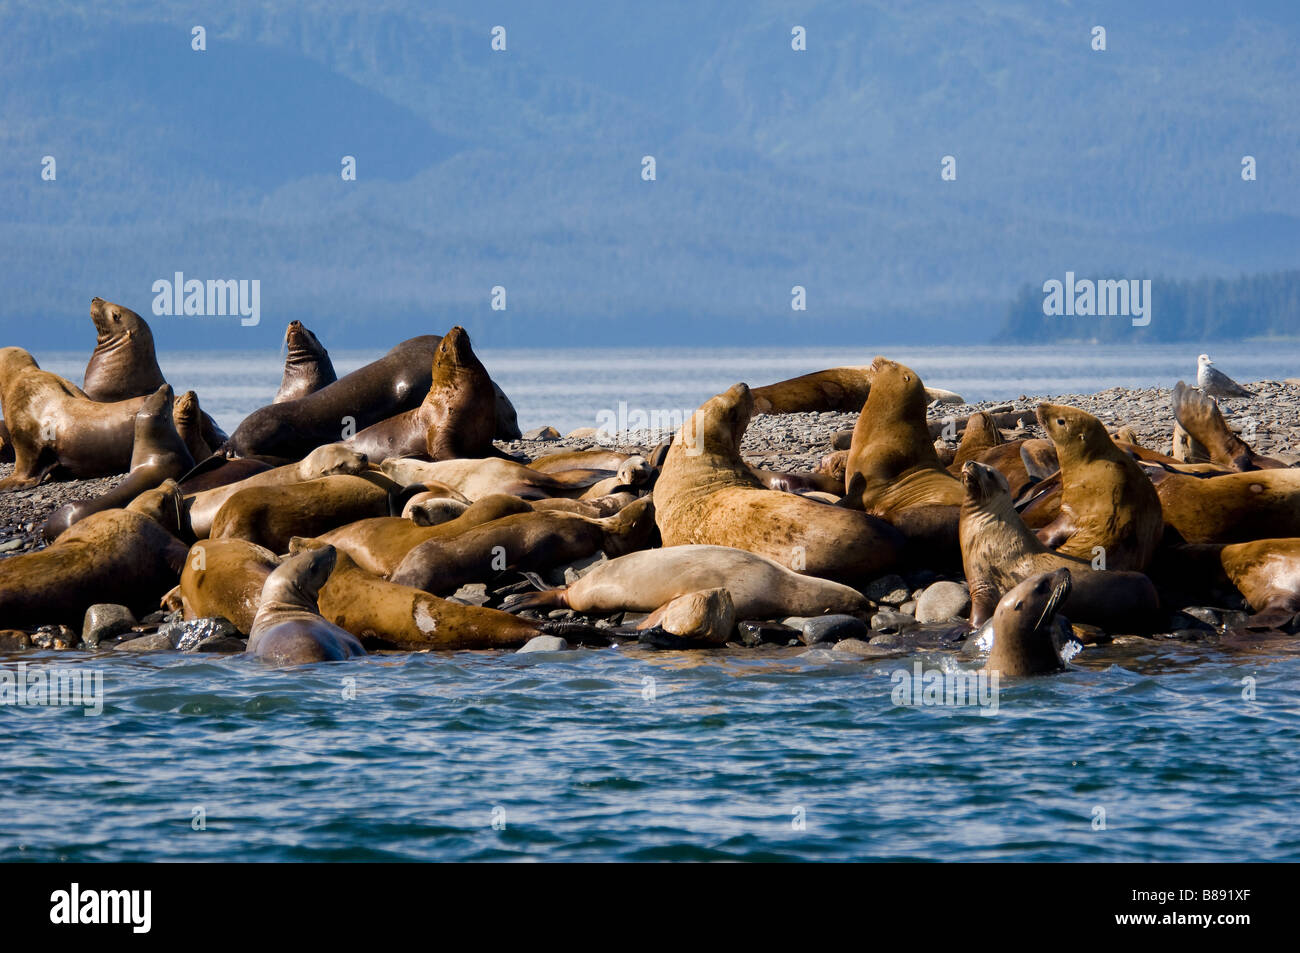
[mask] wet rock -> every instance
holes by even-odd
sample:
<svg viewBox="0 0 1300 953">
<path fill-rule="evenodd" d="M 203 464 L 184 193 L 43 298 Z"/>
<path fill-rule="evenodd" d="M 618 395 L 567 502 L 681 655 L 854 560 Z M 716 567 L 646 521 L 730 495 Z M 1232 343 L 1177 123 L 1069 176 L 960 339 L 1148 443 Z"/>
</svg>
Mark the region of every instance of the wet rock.
<svg viewBox="0 0 1300 953">
<path fill-rule="evenodd" d="M 451 598 L 466 605 L 481 606 L 486 605 L 490 598 L 485 583 L 471 583 L 463 585 L 453 594 Z"/>
<path fill-rule="evenodd" d="M 859 658 L 877 658 L 886 657 L 894 653 L 885 646 L 876 646 L 858 638 L 851 638 L 838 641 L 831 650 L 836 657 Z"/>
<path fill-rule="evenodd" d="M 822 643 L 838 642 L 847 639 L 869 639 L 869 632 L 866 623 L 859 618 L 845 614 L 832 614 L 805 619 L 799 627 L 802 641 L 807 645 Z"/>
<path fill-rule="evenodd" d="M 917 605 L 916 601 L 910 600 L 898 607 L 898 611 L 904 615 L 915 616 Z"/>
<path fill-rule="evenodd" d="M 884 634 L 896 633 L 916 624 L 915 620 L 911 617 L 889 609 L 882 609 L 872 616 L 870 626 L 872 630 Z"/>
<path fill-rule="evenodd" d="M 799 630 L 780 623 L 757 621 L 743 621 L 736 627 L 741 644 L 751 647 L 766 643 L 787 644 L 799 635 Z"/>
<path fill-rule="evenodd" d="M 140 626 L 157 625 L 170 621 L 168 612 L 160 611 L 156 611 L 148 614 L 138 621 Z"/>
<path fill-rule="evenodd" d="M 538 636 L 533 638 L 521 648 L 517 650 L 517 654 L 541 652 L 554 652 L 567 650 L 570 644 L 564 639 L 557 636 Z"/>
<path fill-rule="evenodd" d="M 942 622 L 964 617 L 968 614 L 971 603 L 970 597 L 965 585 L 952 581 L 940 581 L 932 584 L 923 591 L 917 602 L 916 611 L 916 620 L 921 623 Z"/>
<path fill-rule="evenodd" d="M 240 634 L 232 623 L 222 617 L 214 617 L 163 624 L 155 635 L 169 639 L 171 646 L 181 651 L 190 652 L 198 651 L 204 642 L 216 639 L 240 638 Z"/>
<path fill-rule="evenodd" d="M 245 652 L 248 644 L 242 637 L 214 636 L 201 641 L 193 651 L 221 654 L 233 654 Z"/>
<path fill-rule="evenodd" d="M 122 642 L 114 646 L 115 651 L 145 652 L 170 650 L 174 648 L 171 638 L 159 632 Z"/>
<path fill-rule="evenodd" d="M 1218 610 L 1207 607 L 1186 607 L 1178 614 L 1198 621 L 1211 628 L 1217 629 L 1224 623 Z"/>
<path fill-rule="evenodd" d="M 38 628 L 31 638 L 32 644 L 37 648 L 47 650 L 68 650 L 76 647 L 80 641 L 79 637 L 66 625 L 49 625 Z"/>
<path fill-rule="evenodd" d="M 906 582 L 899 575 L 891 574 L 876 579 L 864 590 L 864 594 L 867 599 L 881 605 L 898 606 L 905 602 L 909 599 L 910 593 Z"/>
<path fill-rule="evenodd" d="M 1210 620 L 1216 617 L 1213 610 L 1201 609 L 1195 614 L 1185 611 L 1179 611 L 1171 613 L 1165 623 L 1164 629 L 1171 632 L 1182 629 L 1202 629 L 1212 631 L 1217 630 L 1217 624 Z"/>
<path fill-rule="evenodd" d="M 18 630 L 0 630 L 0 651 L 18 651 L 32 648 L 32 638 L 25 632 Z"/>
<path fill-rule="evenodd" d="M 953 649 L 958 647 L 958 643 L 965 639 L 969 631 L 968 627 L 959 624 L 943 623 L 921 625 L 913 622 L 909 628 L 898 632 L 883 633 L 872 638 L 869 644 L 877 649 L 888 648 L 904 648 L 912 651 L 926 649 Z"/>
<path fill-rule="evenodd" d="M 553 620 L 571 620 L 575 618 L 576 614 L 573 610 L 567 609 L 556 609 L 549 611 L 546 615 L 547 618 Z"/>
<path fill-rule="evenodd" d="M 84 617 L 82 635 L 82 641 L 87 648 L 96 648 L 101 642 L 123 634 L 137 624 L 133 613 L 125 606 L 117 604 L 97 604 L 89 607 Z"/>
</svg>

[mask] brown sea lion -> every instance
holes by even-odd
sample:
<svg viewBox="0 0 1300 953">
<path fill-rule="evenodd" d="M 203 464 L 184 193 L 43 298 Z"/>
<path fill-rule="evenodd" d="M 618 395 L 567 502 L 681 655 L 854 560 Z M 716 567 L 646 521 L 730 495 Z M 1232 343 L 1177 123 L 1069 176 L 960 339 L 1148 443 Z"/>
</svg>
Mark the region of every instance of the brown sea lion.
<svg viewBox="0 0 1300 953">
<path fill-rule="evenodd" d="M 1062 610 L 1072 587 L 1071 572 L 1064 567 L 1030 576 L 1006 594 L 999 602 L 993 617 L 994 639 L 985 670 L 1006 677 L 1026 676 L 1061 671 L 1064 667 L 1052 631 L 1056 611 Z"/>
<path fill-rule="evenodd" d="M 28 628 L 46 624 L 65 624 L 79 629 L 89 606 L 99 603 L 122 603 L 139 616 L 155 610 L 162 595 L 176 584 L 187 548 L 155 520 L 132 510 L 114 509 L 92 514 L 69 528 L 49 548 L 0 560 L 0 617 L 6 625 Z"/>
<path fill-rule="evenodd" d="M 95 296 L 91 301 L 90 316 L 96 328 L 97 343 L 85 371 L 83 389 L 89 399 L 100 402 L 111 403 L 151 394 L 166 382 L 157 362 L 152 334 L 148 325 L 136 312 Z"/>
<path fill-rule="evenodd" d="M 419 407 L 432 383 L 432 362 L 442 336 L 426 335 L 404 340 L 379 359 L 308 395 L 261 408 L 248 415 L 220 450 L 231 456 L 267 456 L 298 460 L 319 445 L 335 442 L 388 418 Z M 497 435 L 504 439 L 516 439 L 519 435 L 513 408 L 498 388 L 496 402 Z"/>
<path fill-rule="evenodd" d="M 1209 451 L 1188 433 L 1176 420 L 1173 427 L 1170 455 L 1177 461 L 1183 463 L 1205 463 L 1210 461 Z"/>
<path fill-rule="evenodd" d="M 186 619 L 221 617 L 227 619 L 245 636 L 249 635 L 260 603 L 266 579 L 282 561 L 275 553 L 257 544 L 240 539 L 210 539 L 195 543 L 187 554 L 179 585 L 180 603 Z"/>
<path fill-rule="evenodd" d="M 958 559 L 957 526 L 963 493 L 960 482 L 940 465 L 926 425 L 926 396 L 922 382 L 912 369 L 879 356 L 873 363 L 874 374 L 871 392 L 856 424 L 846 467 L 846 504 L 889 521 L 908 537 L 908 560 L 932 567 L 949 565 Z"/>
<path fill-rule="evenodd" d="M 169 385 L 163 384 L 143 404 L 135 415 L 133 446 L 129 473 L 126 479 L 113 489 L 93 499 L 79 500 L 64 505 L 49 517 L 42 528 L 43 536 L 48 541 L 53 541 L 70 526 L 94 512 L 124 507 L 143 492 L 159 487 L 164 481 L 178 478 L 194 466 L 193 459 L 173 424 L 172 391 Z"/>
<path fill-rule="evenodd" d="M 1219 554 L 1220 563 L 1227 577 L 1246 599 L 1256 616 L 1255 623 L 1269 619 L 1281 625 L 1300 612 L 1300 538 L 1277 538 L 1260 540 L 1223 546 Z"/>
<path fill-rule="evenodd" d="M 241 490 L 252 487 L 284 486 L 334 475 L 355 475 L 367 470 L 367 461 L 365 456 L 340 444 L 330 444 L 315 449 L 300 462 L 259 472 L 239 481 L 187 496 L 189 530 L 198 539 L 206 538 L 211 532 L 212 523 L 218 512 L 228 499 Z"/>
<path fill-rule="evenodd" d="M 657 608 L 636 626 L 641 630 L 653 629 L 681 638 L 684 642 L 722 645 L 735 637 L 737 613 L 729 591 L 724 588 L 712 588 L 686 593 Z"/>
<path fill-rule="evenodd" d="M 327 351 L 312 332 L 299 321 L 293 320 L 287 326 L 285 336 L 287 355 L 281 384 L 272 404 L 298 399 L 311 394 L 336 381 L 337 376 Z"/>
<path fill-rule="evenodd" d="M 409 551 L 390 576 L 392 582 L 435 593 L 452 592 L 465 583 L 491 581 L 500 571 L 542 572 L 603 551 L 613 557 L 650 546 L 655 532 L 654 507 L 649 497 L 634 502 L 613 516 L 597 520 L 561 512 L 528 512 L 502 518 L 451 537 L 424 542 Z"/>
<path fill-rule="evenodd" d="M 814 412 L 860 412 L 869 396 L 875 368 L 870 366 L 840 367 L 815 372 L 761 387 L 752 389 L 756 414 L 780 414 Z M 960 396 L 949 391 L 927 388 L 927 403 L 937 400 L 941 403 L 965 403 Z"/>
<path fill-rule="evenodd" d="M 951 464 L 946 467 L 954 476 L 960 473 L 962 464 L 971 459 L 981 459 L 984 452 L 1003 445 L 1006 441 L 992 416 L 985 412 L 977 412 L 968 418 L 967 424 Z"/>
<path fill-rule="evenodd" d="M 1300 536 L 1300 469 L 1287 468 L 1225 474 L 1205 477 L 1167 472 L 1152 473 L 1165 521 L 1188 543 L 1231 543 Z"/>
<path fill-rule="evenodd" d="M 742 619 L 764 619 L 866 611 L 870 605 L 862 594 L 848 586 L 793 571 L 766 557 L 730 547 L 703 545 L 681 545 L 638 551 L 595 565 L 570 587 L 509 596 L 503 606 L 511 611 L 533 608 L 569 608 L 584 613 L 606 614 L 623 611 L 650 612 L 691 591 L 724 587 L 730 593 L 736 611 Z"/>
<path fill-rule="evenodd" d="M 195 463 L 206 459 L 212 455 L 216 448 L 208 444 L 203 435 L 202 419 L 203 415 L 196 392 L 190 390 L 176 398 L 172 411 L 175 430 L 180 436 Z"/>
<path fill-rule="evenodd" d="M 376 423 L 357 433 L 344 443 L 376 461 L 422 454 L 433 460 L 494 456 L 493 436 L 495 429 L 495 392 L 487 371 L 472 350 L 468 332 L 456 325 L 441 339 L 433 358 L 431 383 L 423 400 L 418 407 Z"/>
<path fill-rule="evenodd" d="M 275 665 L 286 666 L 345 660 L 367 654 L 360 642 L 349 632 L 323 618 L 318 611 L 318 594 L 332 573 L 336 560 L 334 547 L 326 546 L 286 558 L 268 577 L 263 588 L 261 600 L 250 631 L 247 654 Z"/>
<path fill-rule="evenodd" d="M 456 518 L 436 525 L 420 526 L 411 520 L 389 517 L 360 520 L 321 535 L 320 541 L 333 545 L 350 556 L 366 571 L 385 576 L 391 574 L 410 550 L 431 539 L 449 539 L 480 525 L 512 515 L 532 512 L 528 503 L 514 496 L 503 494 L 493 494 L 478 500 Z"/>
<path fill-rule="evenodd" d="M 565 470 L 552 473 L 541 473 L 515 461 L 492 457 L 429 462 L 404 458 L 391 458 L 382 462 L 379 469 L 397 482 L 406 485 L 435 482 L 451 487 L 473 501 L 497 493 L 507 493 L 525 499 L 539 499 L 555 496 L 576 497 L 601 480 L 613 475 L 609 470 Z"/>
<path fill-rule="evenodd" d="M 340 551 L 333 571 L 319 593 L 318 610 L 323 617 L 357 636 L 365 644 L 381 648 L 416 650 L 433 649 L 454 650 L 520 647 L 532 638 L 545 633 L 545 625 L 494 609 L 451 602 L 414 588 L 389 582 L 361 568 L 345 553 Z M 308 551 L 319 546 L 319 541 L 297 539 L 291 542 L 290 553 Z"/>
<path fill-rule="evenodd" d="M 993 614 L 999 598 L 1033 575 L 1066 567 L 1075 578 L 1066 613 L 1074 620 L 1132 631 L 1145 627 L 1160 601 L 1150 579 L 1138 572 L 1094 570 L 1090 561 L 1048 550 L 1024 524 L 1012 505 L 1005 477 L 988 465 L 969 460 L 963 467 L 962 478 L 965 496 L 961 512 L 960 534 L 963 566 L 972 600 L 970 622 L 977 627 Z"/>
<path fill-rule="evenodd" d="M 0 489 L 31 487 L 56 470 L 76 478 L 90 478 L 126 472 L 130 466 L 136 414 L 145 401 L 144 396 L 108 404 L 92 401 L 79 388 L 57 375 L 41 370 L 30 354 L 19 347 L 0 348 L 0 403 L 15 451 L 14 474 L 0 482 Z"/>
<path fill-rule="evenodd" d="M 804 573 L 850 583 L 865 583 L 896 563 L 905 543 L 900 533 L 883 519 L 765 488 L 740 457 L 739 446 L 752 415 L 753 399 L 746 384 L 737 384 L 701 406 L 673 439 L 653 492 L 658 525 L 665 545 L 704 544 L 729 546 L 764 556 Z"/>
<path fill-rule="evenodd" d="M 576 500 L 565 498 L 552 498 L 530 501 L 531 508 L 536 512 L 555 511 L 572 513 L 592 518 L 601 518 L 613 515 L 638 498 L 637 493 L 625 491 L 591 499 Z"/>
<path fill-rule="evenodd" d="M 1211 462 L 1228 469 L 1243 472 L 1265 469 L 1279 469 L 1287 466 L 1280 461 L 1259 455 L 1229 428 L 1213 398 L 1178 381 L 1172 394 L 1173 413 L 1178 423 L 1193 442 L 1193 447 L 1200 445 L 1208 455 Z"/>
<path fill-rule="evenodd" d="M 575 451 L 561 451 L 540 456 L 528 464 L 531 469 L 543 473 L 552 473 L 557 471 L 577 469 L 597 469 L 617 471 L 634 455 L 601 449 Z"/>
<path fill-rule="evenodd" d="M 235 483 L 254 475 L 274 469 L 277 464 L 254 458 L 240 458 L 230 459 L 217 454 L 197 463 L 195 468 L 179 481 L 185 495 L 192 495 L 211 489 L 215 489 Z"/>
<path fill-rule="evenodd" d="M 355 475 L 340 474 L 289 484 L 249 486 L 231 495 L 221 506 L 213 518 L 209 534 L 211 539 L 238 538 L 255 543 L 282 554 L 294 536 L 312 537 L 361 519 L 394 515 L 401 511 L 403 488 L 379 473 L 363 472 Z"/>
<path fill-rule="evenodd" d="M 1037 534 L 1044 544 L 1066 555 L 1092 560 L 1103 550 L 1106 569 L 1143 571 L 1149 563 L 1163 534 L 1160 500 L 1148 477 L 1134 459 L 1117 447 L 1096 417 L 1074 407 L 1043 403 L 1037 407 L 1037 417 L 1056 447 L 1062 475 L 1060 515 Z"/>
</svg>

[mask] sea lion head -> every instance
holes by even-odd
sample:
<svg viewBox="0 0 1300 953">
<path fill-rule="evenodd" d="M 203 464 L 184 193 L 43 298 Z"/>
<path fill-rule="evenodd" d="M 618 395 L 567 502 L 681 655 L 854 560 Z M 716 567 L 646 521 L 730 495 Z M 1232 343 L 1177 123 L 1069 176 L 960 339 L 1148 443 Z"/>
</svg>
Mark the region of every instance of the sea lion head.
<svg viewBox="0 0 1300 953">
<path fill-rule="evenodd" d="M 263 604 L 274 602 L 296 606 L 316 611 L 319 593 L 335 567 L 338 556 L 334 546 L 327 544 L 319 547 L 307 549 L 286 559 L 268 576 L 263 589 Z"/>
<path fill-rule="evenodd" d="M 894 415 L 915 418 L 918 414 L 923 421 L 928 399 L 923 382 L 912 368 L 878 355 L 868 367 L 871 380 L 871 391 L 867 402 L 873 404 L 872 397 L 880 393 L 873 403 L 877 408 L 886 400 L 894 407 Z"/>
<path fill-rule="evenodd" d="M 124 508 L 147 517 L 160 525 L 174 536 L 179 536 L 185 523 L 184 497 L 176 480 L 168 478 L 156 488 L 141 493 Z"/>
<path fill-rule="evenodd" d="M 119 337 L 131 337 L 147 330 L 147 326 L 137 313 L 123 306 L 105 300 L 99 297 L 93 297 L 90 308 L 90 316 L 96 328 L 98 343 L 103 343 Z"/>
<path fill-rule="evenodd" d="M 147 398 L 136 413 L 136 419 L 147 418 L 161 418 L 165 414 L 169 419 L 172 415 L 173 390 L 169 384 L 164 383 Z"/>
<path fill-rule="evenodd" d="M 683 426 L 675 442 L 681 442 L 691 451 L 724 455 L 738 455 L 740 443 L 753 414 L 754 400 L 750 389 L 746 383 L 739 383 L 704 403 Z"/>
<path fill-rule="evenodd" d="M 1080 409 L 1064 405 L 1041 403 L 1036 408 L 1037 419 L 1057 448 L 1059 454 L 1074 456 L 1086 451 L 1098 452 L 1114 446 L 1105 429 L 1097 418 Z"/>
<path fill-rule="evenodd" d="M 287 325 L 285 335 L 285 342 L 290 350 L 304 350 L 318 353 L 321 349 L 318 338 L 298 320 L 293 320 Z"/>
<path fill-rule="evenodd" d="M 173 407 L 173 418 L 178 424 L 198 421 L 199 403 L 196 391 L 190 390 L 176 398 Z"/>
<path fill-rule="evenodd" d="M 1061 670 L 1063 666 L 1052 636 L 1052 628 L 1056 612 L 1071 590 L 1072 579 L 1068 569 L 1062 567 L 1052 571 L 1035 575 L 1023 581 L 1003 596 L 994 611 L 994 644 L 986 668 L 1014 676 Z"/>
<path fill-rule="evenodd" d="M 368 459 L 366 454 L 355 451 L 340 443 L 324 445 L 315 449 L 302 460 L 301 466 L 306 479 L 313 479 L 321 477 L 341 474 L 348 475 L 356 475 L 368 469 Z"/>
<path fill-rule="evenodd" d="M 1001 496 L 1006 496 L 1009 500 L 1010 488 L 1006 477 L 994 467 L 974 461 L 967 461 L 963 466 L 961 472 L 961 481 L 965 490 L 967 503 L 979 507 L 984 506 Z"/>
</svg>

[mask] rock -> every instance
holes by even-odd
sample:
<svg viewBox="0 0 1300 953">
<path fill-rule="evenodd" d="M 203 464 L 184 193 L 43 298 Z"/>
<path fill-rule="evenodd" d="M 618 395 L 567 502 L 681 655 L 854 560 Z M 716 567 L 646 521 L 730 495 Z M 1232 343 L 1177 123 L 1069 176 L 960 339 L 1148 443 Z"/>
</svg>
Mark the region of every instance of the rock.
<svg viewBox="0 0 1300 953">
<path fill-rule="evenodd" d="M 1201 610 L 1201 614 L 1194 614 L 1184 611 L 1177 611 L 1170 614 L 1166 620 L 1164 627 L 1165 631 L 1171 632 L 1183 629 L 1202 629 L 1210 631 L 1216 631 L 1217 627 L 1215 623 L 1207 620 L 1206 616 L 1214 617 L 1211 610 Z"/>
<path fill-rule="evenodd" d="M 0 651 L 14 651 L 32 648 L 32 639 L 25 631 L 11 630 L 0 630 Z"/>
<path fill-rule="evenodd" d="M 155 635 L 169 639 L 171 646 L 181 651 L 190 652 L 198 651 L 205 641 L 227 638 L 240 638 L 240 633 L 232 623 L 220 617 L 165 623 Z"/>
<path fill-rule="evenodd" d="M 916 600 L 909 600 L 897 608 L 900 613 L 911 616 L 915 616 L 917 605 Z"/>
<path fill-rule="evenodd" d="M 1222 619 L 1218 611 L 1212 608 L 1206 607 L 1187 607 L 1182 610 L 1180 614 L 1189 617 L 1202 623 L 1212 628 L 1217 629 L 1222 623 Z"/>
<path fill-rule="evenodd" d="M 879 578 L 873 581 L 864 592 L 865 597 L 871 601 L 883 605 L 898 606 L 907 601 L 910 594 L 906 583 L 900 575 L 891 574 Z"/>
<path fill-rule="evenodd" d="M 831 448 L 837 451 L 850 449 L 854 430 L 850 429 L 835 432 L 832 436 L 831 441 Z"/>
<path fill-rule="evenodd" d="M 569 646 L 566 640 L 560 637 L 543 635 L 535 637 L 518 650 L 516 654 L 540 652 L 554 652 L 567 650 Z"/>
<path fill-rule="evenodd" d="M 16 550 L 23 547 L 24 542 L 21 537 L 17 537 L 0 544 L 0 553 Z"/>
<path fill-rule="evenodd" d="M 463 585 L 453 594 L 452 598 L 467 605 L 482 606 L 490 600 L 486 584 L 480 583 L 471 583 Z"/>
<path fill-rule="evenodd" d="M 637 625 L 649 617 L 650 613 L 629 612 L 625 613 L 622 620 L 624 625 Z"/>
<path fill-rule="evenodd" d="M 96 648 L 103 641 L 125 633 L 137 624 L 134 616 L 130 609 L 123 605 L 103 603 L 89 606 L 84 617 L 82 635 L 82 642 L 89 648 Z"/>
<path fill-rule="evenodd" d="M 194 651 L 227 654 L 243 653 L 248 646 L 245 640 L 237 637 L 213 636 L 200 642 Z"/>
<path fill-rule="evenodd" d="M 868 627 L 862 619 L 846 614 L 832 614 L 824 616 L 806 619 L 801 626 L 801 635 L 803 643 L 810 646 L 820 643 L 839 642 L 846 639 L 869 639 Z"/>
<path fill-rule="evenodd" d="M 940 581 L 932 584 L 924 590 L 917 602 L 915 617 L 919 623 L 942 622 L 964 617 L 968 615 L 971 604 L 969 593 L 965 585 L 952 581 Z"/>
<path fill-rule="evenodd" d="M 160 632 L 121 642 L 114 646 L 114 651 L 123 651 L 144 652 L 170 650 L 174 648 L 170 637 Z"/>
<path fill-rule="evenodd" d="M 78 646 L 80 639 L 67 625 L 48 625 L 38 628 L 31 638 L 32 644 L 39 649 L 50 650 L 68 650 Z"/>
<path fill-rule="evenodd" d="M 757 621 L 740 622 L 737 628 L 738 635 L 742 645 L 752 647 L 763 643 L 788 644 L 792 638 L 798 635 L 800 631 L 786 625 L 777 623 Z"/>
<path fill-rule="evenodd" d="M 549 611 L 546 615 L 547 618 L 553 620 L 571 620 L 575 618 L 576 614 L 573 610 L 567 609 L 556 609 Z"/>
<path fill-rule="evenodd" d="M 548 426 L 544 426 L 524 433 L 522 439 L 537 441 L 550 441 L 559 440 L 561 437 L 560 433 L 554 427 Z"/>
<path fill-rule="evenodd" d="M 866 641 L 856 638 L 849 638 L 837 642 L 831 651 L 836 655 L 854 657 L 878 657 L 886 653 L 881 649 L 874 648 Z"/>
<path fill-rule="evenodd" d="M 575 429 L 565 436 L 566 438 L 593 439 L 599 435 L 596 427 L 584 427 Z"/>
<path fill-rule="evenodd" d="M 882 609 L 873 615 L 870 624 L 871 629 L 884 634 L 901 632 L 905 628 L 916 624 L 913 618 L 889 609 Z"/>
<path fill-rule="evenodd" d="M 607 554 L 599 550 L 591 556 L 572 562 L 563 568 L 563 581 L 566 586 L 571 586 L 602 562 L 608 561 Z"/>
<path fill-rule="evenodd" d="M 713 588 L 685 594 L 670 601 L 651 615 L 657 619 L 657 627 L 670 634 L 686 641 L 697 641 L 720 645 L 726 642 L 736 628 L 735 606 L 729 592 L 724 588 Z"/>
<path fill-rule="evenodd" d="M 168 612 L 156 611 L 145 615 L 139 622 L 140 625 L 144 626 L 161 624 L 170 621 Z"/>
<path fill-rule="evenodd" d="M 1072 634 L 1084 645 L 1105 644 L 1112 642 L 1112 636 L 1099 627 L 1081 623 L 1071 623 Z"/>
</svg>

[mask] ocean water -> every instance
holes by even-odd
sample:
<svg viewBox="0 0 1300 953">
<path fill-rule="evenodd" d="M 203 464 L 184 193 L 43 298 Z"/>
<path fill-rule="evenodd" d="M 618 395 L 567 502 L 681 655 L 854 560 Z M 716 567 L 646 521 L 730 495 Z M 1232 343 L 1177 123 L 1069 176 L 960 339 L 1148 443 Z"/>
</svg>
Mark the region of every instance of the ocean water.
<svg viewBox="0 0 1300 953">
<path fill-rule="evenodd" d="M 621 401 L 630 411 L 688 412 L 740 380 L 755 387 L 829 367 L 868 364 L 877 352 L 828 348 L 759 348 L 705 349 L 668 347 L 591 349 L 485 349 L 479 356 L 515 404 L 523 430 L 551 424 L 564 433 L 579 427 L 597 426 L 602 410 L 617 415 Z M 1179 380 L 1194 381 L 1198 346 L 1193 345 L 1037 347 L 968 346 L 898 347 L 884 353 L 913 367 L 929 385 L 954 390 L 973 401 L 1031 395 L 1086 393 L 1112 386 L 1172 386 Z M 172 352 L 158 356 L 165 375 L 178 391 L 196 389 L 202 406 L 229 432 L 248 413 L 272 400 L 281 380 L 284 355 L 274 352 Z M 1219 369 L 1241 381 L 1300 376 L 1300 342 L 1216 345 L 1211 355 Z M 84 351 L 38 353 L 41 366 L 80 384 L 88 354 Z M 384 350 L 330 352 L 340 376 L 380 356 Z"/>
<path fill-rule="evenodd" d="M 7 808 L 0 816 L 0 860 L 930 860 L 1215 861 L 1300 859 L 1300 830 L 1293 819 L 1300 790 L 1300 641 L 1288 640 L 1244 648 L 1135 639 L 1084 651 L 1062 675 L 1000 682 L 996 706 L 896 705 L 893 690 L 919 659 L 926 671 L 972 666 L 939 653 L 894 660 L 846 661 L 800 648 L 734 652 L 655 652 L 634 646 L 531 655 L 479 652 L 389 655 L 279 672 L 244 658 L 30 652 L 3 659 L 4 671 L 57 665 L 102 678 L 104 709 L 0 706 Z M 596 413 L 619 406 L 686 410 L 738 379 L 758 384 L 837 364 L 867 362 L 872 354 L 815 350 L 487 352 L 484 361 L 516 402 L 522 425 L 594 426 Z M 932 382 L 975 399 L 1088 391 L 1111 385 L 1168 385 L 1194 373 L 1196 348 L 1120 349 L 912 348 L 891 352 Z M 162 354 L 164 371 L 179 388 L 194 388 L 227 429 L 275 393 L 280 356 Z M 1241 380 L 1300 374 L 1300 349 L 1288 346 L 1215 349 L 1219 366 Z M 84 355 L 42 355 L 42 365 L 79 380 Z M 337 354 L 340 372 L 373 355 Z"/>
</svg>

